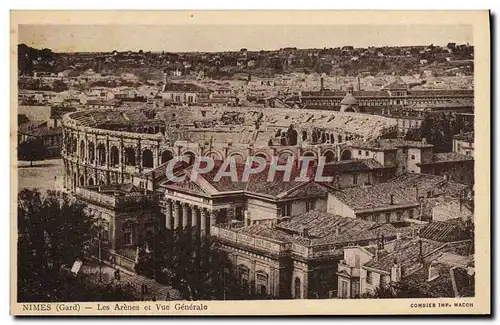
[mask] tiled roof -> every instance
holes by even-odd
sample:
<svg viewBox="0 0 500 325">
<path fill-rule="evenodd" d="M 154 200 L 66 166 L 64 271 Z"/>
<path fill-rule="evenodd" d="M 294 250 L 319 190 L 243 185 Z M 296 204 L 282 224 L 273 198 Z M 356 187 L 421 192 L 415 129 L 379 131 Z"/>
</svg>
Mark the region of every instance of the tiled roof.
<svg viewBox="0 0 500 325">
<path fill-rule="evenodd" d="M 207 92 L 207 90 L 195 84 L 191 83 L 168 83 L 165 87 L 165 91 L 178 92 Z"/>
<path fill-rule="evenodd" d="M 365 171 L 369 171 L 374 169 L 385 168 L 385 167 L 373 158 L 363 159 L 342 160 L 329 163 L 325 164 L 324 171 L 324 175 L 328 175 L 339 174 L 343 173 Z"/>
<path fill-rule="evenodd" d="M 343 217 L 323 212 L 313 210 L 304 214 L 292 217 L 290 220 L 277 224 L 277 228 L 290 233 L 300 234 L 304 228 L 308 229 L 308 235 L 312 240 L 312 245 L 318 245 L 340 243 L 371 239 L 376 238 L 383 234 L 385 236 L 395 236 L 396 232 L 396 228 L 390 224 L 379 225 L 375 223 L 358 219 Z"/>
<path fill-rule="evenodd" d="M 452 242 L 464 240 L 469 239 L 467 234 L 463 225 L 456 223 L 443 222 L 439 221 L 435 221 L 428 224 L 427 226 L 420 230 L 420 237 L 440 242 Z"/>
<path fill-rule="evenodd" d="M 47 126 L 43 126 L 33 127 L 34 126 L 29 124 L 31 123 L 28 123 L 21 125 L 18 130 L 18 133 L 25 134 L 31 136 L 42 136 L 57 135 L 61 135 L 62 133 L 62 129 L 61 127 L 49 128 Z"/>
<path fill-rule="evenodd" d="M 421 163 L 420 165 L 439 163 L 456 162 L 474 161 L 474 157 L 465 155 L 455 152 L 446 152 L 444 153 L 435 153 L 432 158 L 432 161 L 429 163 Z"/>
<path fill-rule="evenodd" d="M 460 196 L 461 192 L 467 189 L 468 185 L 443 180 L 442 176 L 437 176 L 424 174 L 406 173 L 387 182 L 378 184 L 367 188 L 361 187 L 352 187 L 334 191 L 333 195 L 356 211 L 379 208 L 391 208 L 391 195 L 393 195 L 393 200 L 394 206 L 401 205 L 412 205 L 419 204 L 419 196 L 426 197 L 429 191 L 434 191 L 434 196 L 445 195 L 456 197 Z M 416 188 L 418 188 L 418 197 L 417 192 Z"/>
<path fill-rule="evenodd" d="M 467 240 L 456 242 L 444 243 L 422 238 L 417 238 L 405 244 L 393 252 L 381 258 L 372 260 L 366 263 L 364 266 L 375 269 L 381 270 L 390 273 L 392 267 L 396 264 L 400 265 L 408 277 L 412 273 L 408 271 L 415 269 L 421 262 L 428 263 L 437 259 L 447 252 L 457 254 L 468 255 L 470 251 L 471 240 Z M 420 240 L 422 247 L 422 260 L 420 254 Z"/>
</svg>

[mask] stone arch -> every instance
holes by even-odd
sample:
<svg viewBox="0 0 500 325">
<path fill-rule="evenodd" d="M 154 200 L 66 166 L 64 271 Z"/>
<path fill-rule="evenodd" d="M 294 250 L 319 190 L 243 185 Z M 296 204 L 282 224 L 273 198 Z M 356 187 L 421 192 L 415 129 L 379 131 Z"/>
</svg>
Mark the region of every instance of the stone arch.
<svg viewBox="0 0 500 325">
<path fill-rule="evenodd" d="M 335 155 L 333 151 L 332 150 L 328 150 L 324 152 L 323 155 L 325 157 L 325 161 L 326 163 L 333 162 L 335 159 Z"/>
<path fill-rule="evenodd" d="M 73 182 L 72 186 L 73 184 L 72 188 L 75 188 L 76 187 L 78 183 L 77 182 L 77 175 L 75 172 L 73 175 Z"/>
<path fill-rule="evenodd" d="M 302 290 L 301 281 L 299 277 L 296 277 L 294 281 L 294 299 L 302 299 Z"/>
<path fill-rule="evenodd" d="M 344 150 L 341 154 L 340 160 L 350 160 L 352 156 L 352 154 L 350 150 L 349 149 L 345 149 L 347 150 Z"/>
<path fill-rule="evenodd" d="M 126 148 L 125 149 L 125 165 L 130 166 L 135 166 L 136 164 L 136 156 L 134 148 L 128 147 Z"/>
<path fill-rule="evenodd" d="M 316 153 L 315 153 L 311 151 L 305 151 L 302 155 L 302 157 L 312 157 L 316 158 Z"/>
<path fill-rule="evenodd" d="M 279 152 L 278 156 L 278 160 L 282 160 L 286 161 L 290 155 L 291 156 L 293 157 L 296 154 L 292 151 L 288 150 L 283 150 Z"/>
<path fill-rule="evenodd" d="M 216 151 L 208 151 L 205 156 L 208 157 L 209 157 L 216 161 L 220 161 L 223 160 L 223 156 L 220 152 Z"/>
<path fill-rule="evenodd" d="M 335 137 L 333 133 L 330 133 L 330 143 L 334 144 L 335 142 Z"/>
<path fill-rule="evenodd" d="M 255 154 L 256 157 L 260 157 L 265 159 L 267 161 L 271 160 L 270 159 L 268 155 L 266 153 L 262 152 L 259 152 Z"/>
<path fill-rule="evenodd" d="M 100 143 L 97 147 L 97 161 L 100 166 L 101 164 L 101 166 L 106 164 L 106 149 L 104 144 L 102 143 Z"/>
<path fill-rule="evenodd" d="M 154 164 L 153 153 L 150 149 L 145 149 L 142 154 L 142 166 L 145 168 L 153 168 Z"/>
<path fill-rule="evenodd" d="M 302 131 L 302 141 L 303 141 L 307 140 L 308 134 L 307 136 L 307 131 L 303 130 L 305 131 Z"/>
<path fill-rule="evenodd" d="M 85 156 L 85 144 L 84 140 L 81 140 L 80 143 L 80 149 L 79 147 L 80 152 L 79 153 L 81 158 L 84 158 Z"/>
<path fill-rule="evenodd" d="M 196 154 L 191 151 L 187 151 L 182 154 L 187 157 L 188 157 L 189 161 L 188 164 L 193 164 L 195 160 Z"/>
<path fill-rule="evenodd" d="M 324 132 L 322 132 L 321 137 L 321 143 L 326 143 L 327 141 L 326 133 Z"/>
<path fill-rule="evenodd" d="M 76 155 L 77 151 L 77 139 L 75 138 L 74 137 L 72 141 L 71 152 Z"/>
<path fill-rule="evenodd" d="M 171 151 L 167 150 L 166 150 L 162 152 L 161 157 L 161 164 L 163 164 L 167 162 L 173 158 L 173 155 Z"/>
<path fill-rule="evenodd" d="M 80 186 L 84 186 L 85 184 L 85 179 L 83 175 L 81 175 L 79 181 L 80 179 Z"/>
<path fill-rule="evenodd" d="M 93 186 L 94 184 L 94 180 L 91 176 L 88 180 L 88 184 L 89 186 Z"/>
<path fill-rule="evenodd" d="M 238 164 L 244 164 L 246 162 L 246 158 L 245 157 L 242 153 L 238 152 L 233 152 L 229 154 L 230 157 L 234 157 L 235 162 Z"/>
<path fill-rule="evenodd" d="M 95 159 L 95 146 L 93 142 L 89 142 L 88 145 L 88 156 L 87 156 L 90 163 L 93 163 Z"/>
<path fill-rule="evenodd" d="M 110 164 L 113 166 L 115 166 L 119 164 L 119 150 L 116 146 L 112 146 L 110 152 Z"/>
<path fill-rule="evenodd" d="M 338 135 L 338 142 L 341 143 L 342 143 L 342 135 Z"/>
</svg>

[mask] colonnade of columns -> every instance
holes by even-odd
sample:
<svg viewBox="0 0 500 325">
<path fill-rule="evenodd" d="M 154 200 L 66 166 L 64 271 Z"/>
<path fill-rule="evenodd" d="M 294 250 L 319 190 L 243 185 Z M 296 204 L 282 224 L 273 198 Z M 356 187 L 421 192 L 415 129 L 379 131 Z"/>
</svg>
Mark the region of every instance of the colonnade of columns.
<svg viewBox="0 0 500 325">
<path fill-rule="evenodd" d="M 171 199 L 167 199 L 164 201 L 165 227 L 168 229 L 192 229 L 198 232 L 201 236 L 205 236 L 209 234 L 210 225 L 211 226 L 215 225 L 216 221 L 216 210 L 210 210 L 206 208 Z"/>
</svg>

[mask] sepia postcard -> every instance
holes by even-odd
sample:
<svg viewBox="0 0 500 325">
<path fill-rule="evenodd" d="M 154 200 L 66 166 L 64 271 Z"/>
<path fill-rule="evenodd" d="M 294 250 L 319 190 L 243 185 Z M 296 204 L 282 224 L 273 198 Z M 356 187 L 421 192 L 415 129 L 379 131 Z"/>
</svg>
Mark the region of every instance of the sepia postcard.
<svg viewBox="0 0 500 325">
<path fill-rule="evenodd" d="M 107 315 L 198 316 L 219 315 L 358 315 L 491 314 L 490 199 L 490 32 L 488 11 L 11 11 L 11 314 L 24 316 Z"/>
</svg>

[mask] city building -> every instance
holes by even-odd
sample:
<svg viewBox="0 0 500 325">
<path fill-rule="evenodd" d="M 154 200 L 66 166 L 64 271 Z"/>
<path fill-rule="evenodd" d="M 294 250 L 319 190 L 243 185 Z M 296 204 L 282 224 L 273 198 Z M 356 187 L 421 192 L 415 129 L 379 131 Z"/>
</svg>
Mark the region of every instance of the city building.
<svg viewBox="0 0 500 325">
<path fill-rule="evenodd" d="M 453 152 L 455 152 L 464 155 L 474 157 L 474 132 L 468 132 L 470 133 L 458 134 L 453 136 Z"/>
</svg>

